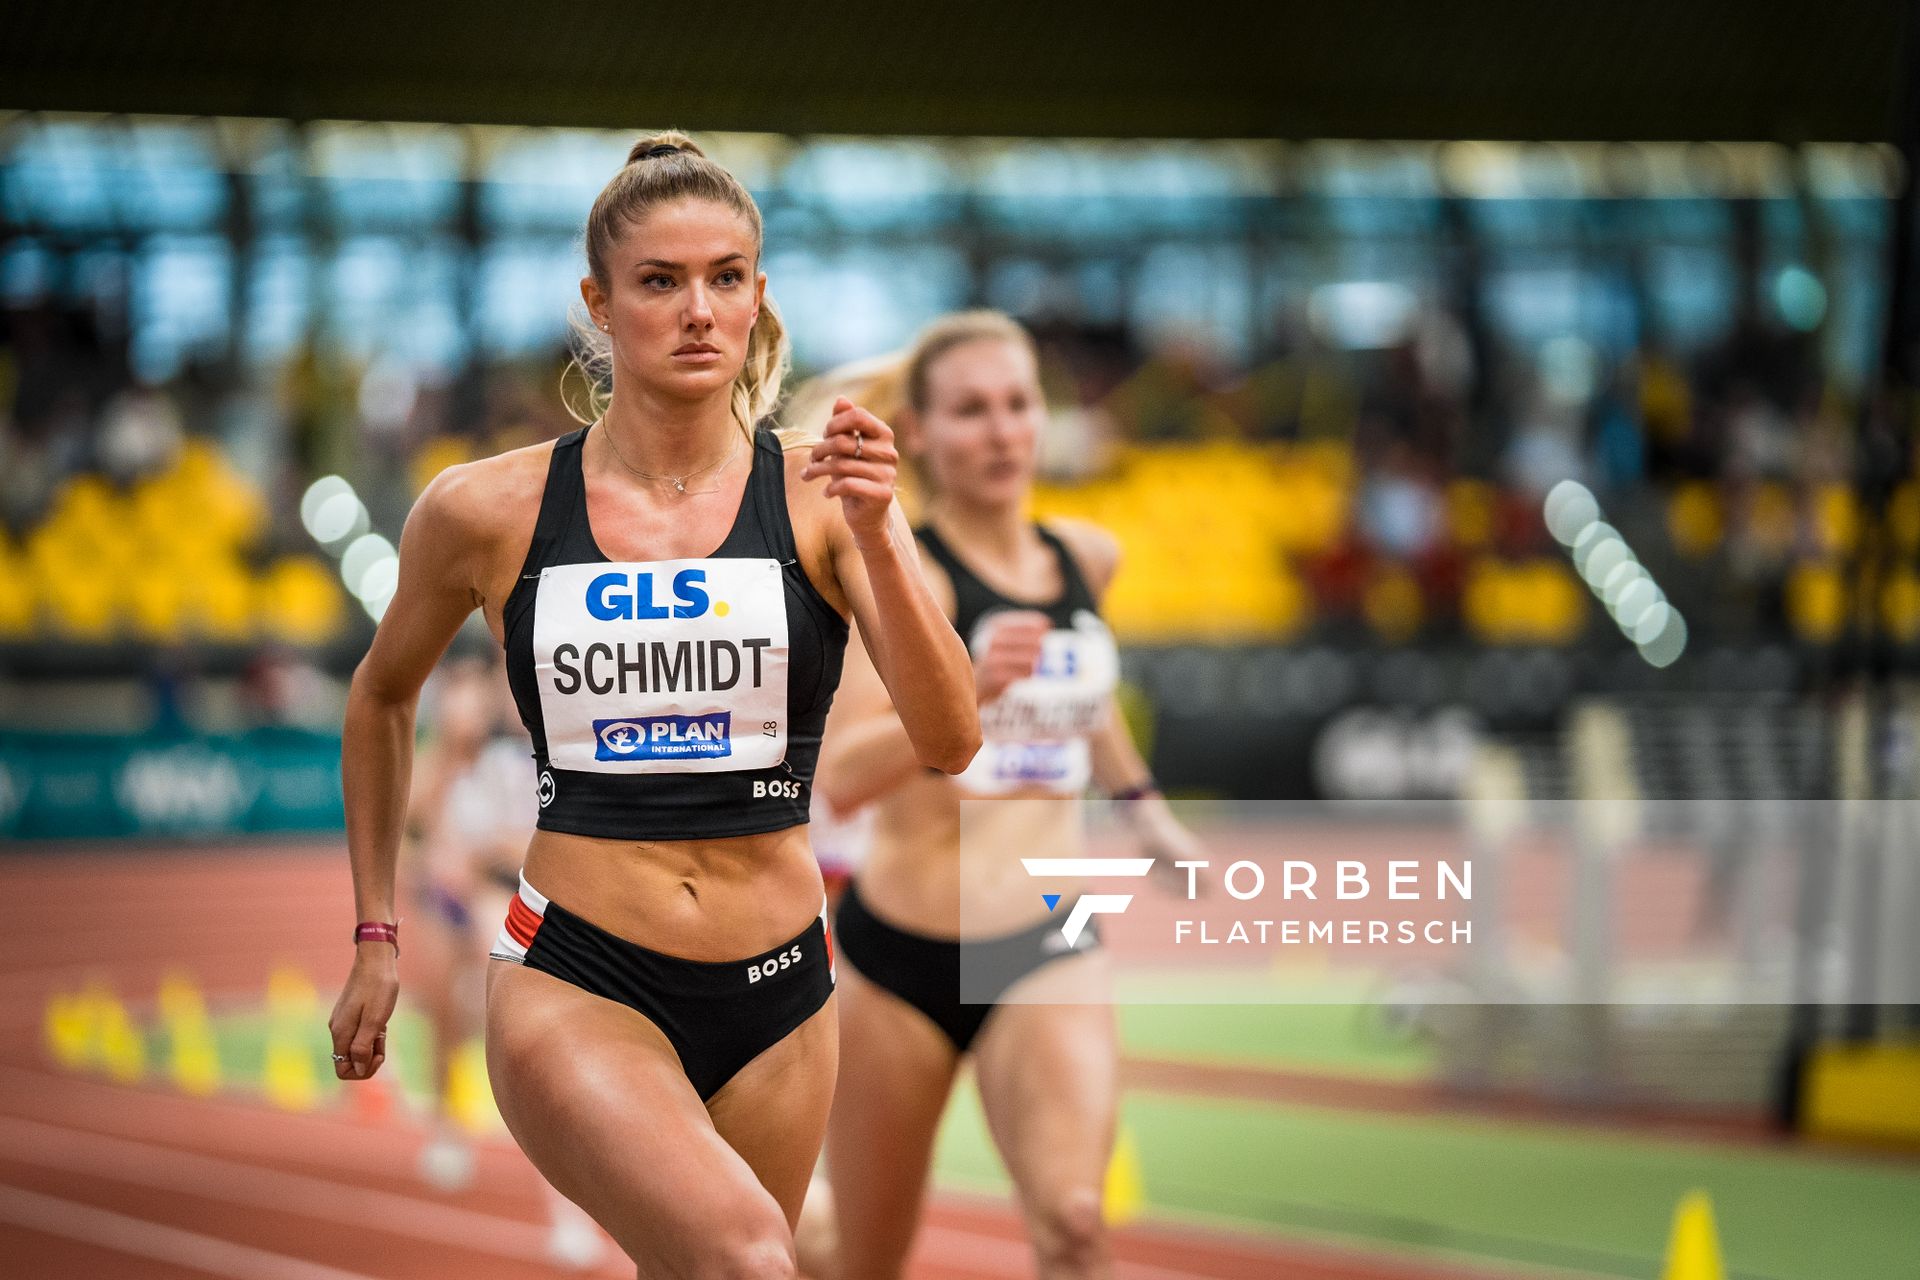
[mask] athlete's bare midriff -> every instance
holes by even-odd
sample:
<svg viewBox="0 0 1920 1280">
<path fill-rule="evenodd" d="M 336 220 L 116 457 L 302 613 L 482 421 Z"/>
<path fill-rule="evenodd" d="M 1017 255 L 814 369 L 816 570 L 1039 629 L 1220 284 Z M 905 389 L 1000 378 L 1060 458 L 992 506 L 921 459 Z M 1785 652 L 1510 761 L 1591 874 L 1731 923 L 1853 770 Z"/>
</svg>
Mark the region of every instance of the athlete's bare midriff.
<svg viewBox="0 0 1920 1280">
<path fill-rule="evenodd" d="M 615 840 L 545 831 L 536 832 L 528 851 L 524 874 L 533 888 L 567 910 L 616 935 L 665 954 L 698 961 L 730 961 L 768 951 L 802 932 L 820 913 L 823 895 L 821 878 L 803 825 L 774 832 L 746 836 L 667 841 Z"/>
<path fill-rule="evenodd" d="M 1020 858 L 1079 856 L 1085 843 L 1079 798 L 1049 795 L 969 797 L 950 779 L 929 774 L 913 778 L 878 803 L 868 857 L 857 877 L 862 899 L 888 923 L 928 936 L 948 939 L 984 937 L 1018 931 L 1048 916 L 1037 882 L 1028 875 Z"/>
</svg>

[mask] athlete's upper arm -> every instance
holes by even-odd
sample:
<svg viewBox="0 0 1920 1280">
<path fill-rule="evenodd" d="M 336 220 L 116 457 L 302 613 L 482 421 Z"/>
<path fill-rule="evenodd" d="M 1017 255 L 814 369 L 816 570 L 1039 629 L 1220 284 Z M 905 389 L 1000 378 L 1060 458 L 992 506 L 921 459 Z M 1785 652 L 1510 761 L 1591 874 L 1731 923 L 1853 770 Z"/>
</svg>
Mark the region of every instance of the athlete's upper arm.
<svg viewBox="0 0 1920 1280">
<path fill-rule="evenodd" d="M 399 550 L 398 584 L 357 675 L 370 692 L 388 701 L 407 701 L 414 697 L 464 621 L 477 605 L 492 525 L 488 517 L 487 477 L 470 463 L 442 471 L 417 499 L 403 529 Z"/>
<path fill-rule="evenodd" d="M 1075 557 L 1096 601 L 1103 599 L 1117 570 L 1121 552 L 1119 541 L 1103 527 L 1086 521 L 1070 518 L 1058 518 L 1047 521 L 1048 525 L 1066 544 Z"/>
</svg>

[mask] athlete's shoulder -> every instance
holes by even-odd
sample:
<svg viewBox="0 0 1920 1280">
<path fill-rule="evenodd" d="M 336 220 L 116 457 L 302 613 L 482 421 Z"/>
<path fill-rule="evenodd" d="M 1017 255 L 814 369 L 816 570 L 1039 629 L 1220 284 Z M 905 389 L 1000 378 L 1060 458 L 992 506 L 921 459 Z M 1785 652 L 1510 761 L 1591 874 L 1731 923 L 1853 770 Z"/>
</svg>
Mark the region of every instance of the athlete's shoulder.
<svg viewBox="0 0 1920 1280">
<path fill-rule="evenodd" d="M 1082 519 L 1069 517 L 1051 517 L 1041 523 L 1063 542 L 1074 557 L 1083 575 L 1096 596 L 1102 595 L 1113 577 L 1120 559 L 1121 547 L 1117 538 L 1104 527 Z"/>
<path fill-rule="evenodd" d="M 448 467 L 437 473 L 415 501 L 413 518 L 448 532 L 483 538 L 490 533 L 509 534 L 537 512 L 554 446 L 549 440 Z"/>
</svg>

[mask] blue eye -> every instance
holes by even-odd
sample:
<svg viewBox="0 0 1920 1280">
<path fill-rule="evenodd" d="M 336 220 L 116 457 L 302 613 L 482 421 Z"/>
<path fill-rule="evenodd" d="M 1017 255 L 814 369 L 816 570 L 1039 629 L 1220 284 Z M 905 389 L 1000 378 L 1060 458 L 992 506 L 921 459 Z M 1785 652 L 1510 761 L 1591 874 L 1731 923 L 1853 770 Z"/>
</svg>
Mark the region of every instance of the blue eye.
<svg viewBox="0 0 1920 1280">
<path fill-rule="evenodd" d="M 729 284 L 736 284 L 740 282 L 741 278 L 741 274 L 736 270 L 729 269 L 729 270 L 722 272 L 718 278 L 720 283 Z"/>
<path fill-rule="evenodd" d="M 650 288 L 658 286 L 671 287 L 674 281 L 671 276 L 656 273 L 643 278 L 643 285 Z"/>
</svg>

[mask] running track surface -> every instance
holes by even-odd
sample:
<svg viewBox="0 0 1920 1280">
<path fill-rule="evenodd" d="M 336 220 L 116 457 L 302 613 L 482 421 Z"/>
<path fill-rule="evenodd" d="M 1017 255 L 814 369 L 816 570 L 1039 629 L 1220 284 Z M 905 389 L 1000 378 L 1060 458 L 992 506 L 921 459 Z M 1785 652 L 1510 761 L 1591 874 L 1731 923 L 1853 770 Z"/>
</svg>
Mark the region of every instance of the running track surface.
<svg viewBox="0 0 1920 1280">
<path fill-rule="evenodd" d="M 20 855 L 0 861 L 0 899 L 13 905 L 14 928 L 0 932 L 0 1273 L 50 1279 L 162 1280 L 214 1276 L 245 1280 L 405 1280 L 564 1277 L 546 1262 L 544 1214 L 535 1172 L 510 1142 L 482 1145 L 474 1185 L 455 1195 L 429 1190 L 412 1172 L 423 1134 L 402 1116 L 374 1117 L 348 1107 L 294 1115 L 234 1096 L 198 1100 L 154 1086 L 122 1086 L 57 1071 L 41 1046 L 45 999 L 99 977 L 132 1004 L 149 1002 L 164 971 L 185 970 L 211 999 L 258 1000 L 273 969 L 286 963 L 307 971 L 330 1006 L 350 959 L 351 898 L 344 850 L 327 845 L 185 853 L 173 851 Z M 1453 1280 L 1517 1273 L 1421 1263 L 1355 1248 L 1137 1224 L 1118 1233 L 1116 1280 Z M 996 1280 L 1033 1274 L 1018 1217 L 1004 1201 L 941 1196 L 930 1206 L 911 1273 L 913 1280 Z M 631 1276 L 630 1268 L 609 1241 L 607 1264 L 591 1274 Z"/>
</svg>

